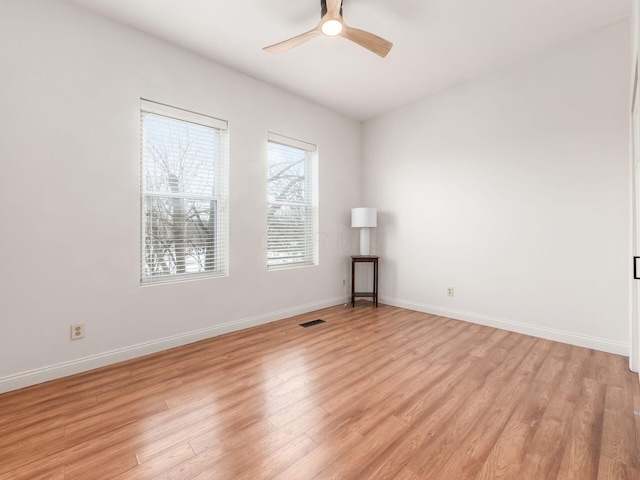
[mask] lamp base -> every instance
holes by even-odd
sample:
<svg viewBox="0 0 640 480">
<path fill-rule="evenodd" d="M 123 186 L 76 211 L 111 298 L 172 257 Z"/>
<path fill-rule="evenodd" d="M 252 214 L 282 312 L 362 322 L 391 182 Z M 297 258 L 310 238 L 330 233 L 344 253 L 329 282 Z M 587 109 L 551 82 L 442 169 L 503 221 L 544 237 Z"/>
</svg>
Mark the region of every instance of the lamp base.
<svg viewBox="0 0 640 480">
<path fill-rule="evenodd" d="M 360 256 L 370 256 L 370 235 L 369 228 L 363 226 L 360 230 Z"/>
</svg>

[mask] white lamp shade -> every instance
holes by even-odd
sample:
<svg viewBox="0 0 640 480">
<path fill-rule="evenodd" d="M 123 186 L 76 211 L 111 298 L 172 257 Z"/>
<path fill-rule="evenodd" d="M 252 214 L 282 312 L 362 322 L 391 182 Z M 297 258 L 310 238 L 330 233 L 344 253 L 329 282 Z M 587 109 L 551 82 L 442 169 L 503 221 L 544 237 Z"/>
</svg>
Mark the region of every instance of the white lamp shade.
<svg viewBox="0 0 640 480">
<path fill-rule="evenodd" d="M 362 227 L 366 228 L 377 227 L 377 208 L 372 208 L 365 207 L 361 208 L 352 208 L 352 228 Z"/>
</svg>

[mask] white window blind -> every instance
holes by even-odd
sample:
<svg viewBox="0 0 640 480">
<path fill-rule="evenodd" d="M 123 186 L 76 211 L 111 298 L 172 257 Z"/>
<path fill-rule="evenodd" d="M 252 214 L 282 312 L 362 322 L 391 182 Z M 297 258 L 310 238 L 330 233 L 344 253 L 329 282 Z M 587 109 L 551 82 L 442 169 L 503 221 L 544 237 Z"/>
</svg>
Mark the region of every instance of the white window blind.
<svg viewBox="0 0 640 480">
<path fill-rule="evenodd" d="M 146 285 L 187 280 L 203 277 L 224 276 L 228 274 L 228 227 L 227 208 L 228 186 L 228 137 L 227 122 L 221 120 L 141 99 L 141 283 Z"/>
<path fill-rule="evenodd" d="M 318 264 L 318 241 L 317 237 L 318 223 L 317 166 L 317 150 L 315 145 L 293 139 L 272 133 L 268 134 L 268 193 L 267 268 L 274 269 Z"/>
</svg>

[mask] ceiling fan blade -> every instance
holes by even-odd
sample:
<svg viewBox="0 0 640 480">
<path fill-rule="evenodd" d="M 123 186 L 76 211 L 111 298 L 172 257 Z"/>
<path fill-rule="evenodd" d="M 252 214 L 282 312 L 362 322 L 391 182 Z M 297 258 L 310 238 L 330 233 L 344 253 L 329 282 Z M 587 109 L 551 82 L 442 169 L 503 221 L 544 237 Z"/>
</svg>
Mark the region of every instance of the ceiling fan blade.
<svg viewBox="0 0 640 480">
<path fill-rule="evenodd" d="M 342 5 L 342 0 L 326 0 L 327 11 L 327 15 L 331 17 L 338 17 L 340 16 L 340 12 Z"/>
<path fill-rule="evenodd" d="M 345 27 L 340 35 L 367 49 L 383 58 L 388 54 L 394 44 L 371 33 L 344 25 Z"/>
<path fill-rule="evenodd" d="M 270 46 L 262 48 L 266 51 L 270 53 L 277 54 L 282 53 L 300 45 L 317 36 L 321 35 L 321 31 L 317 28 L 297 36 Z"/>
</svg>

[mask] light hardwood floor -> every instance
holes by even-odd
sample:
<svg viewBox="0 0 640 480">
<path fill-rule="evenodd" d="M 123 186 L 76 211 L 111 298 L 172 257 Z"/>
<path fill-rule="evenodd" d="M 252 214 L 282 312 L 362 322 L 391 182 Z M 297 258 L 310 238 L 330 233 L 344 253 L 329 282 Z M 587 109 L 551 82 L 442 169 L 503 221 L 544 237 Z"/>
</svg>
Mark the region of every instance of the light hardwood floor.
<svg viewBox="0 0 640 480">
<path fill-rule="evenodd" d="M 0 396 L 0 479 L 112 479 L 285 480 L 340 479 L 451 480 L 462 479 L 571 480 L 640 478 L 640 419 L 632 413 L 640 408 L 640 388 L 623 357 L 383 305 L 376 309 L 361 301 L 353 308 L 336 307 L 238 332 Z M 320 317 L 327 322 L 305 329 L 297 324 Z"/>
</svg>

